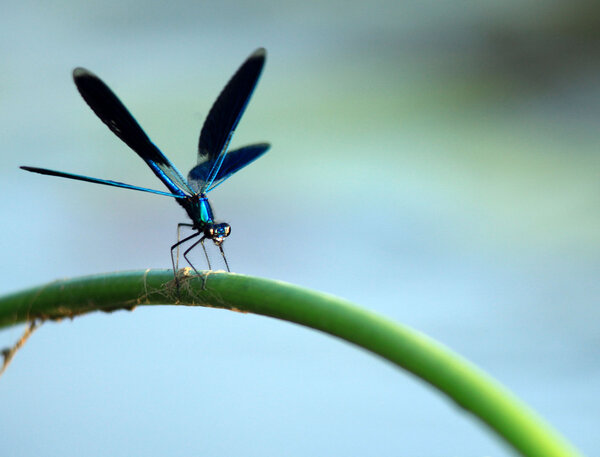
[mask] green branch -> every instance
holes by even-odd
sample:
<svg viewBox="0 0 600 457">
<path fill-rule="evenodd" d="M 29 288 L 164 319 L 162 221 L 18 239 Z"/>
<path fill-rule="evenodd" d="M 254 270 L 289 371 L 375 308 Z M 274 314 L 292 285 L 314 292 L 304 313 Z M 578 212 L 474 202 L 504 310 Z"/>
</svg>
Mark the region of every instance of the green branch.
<svg viewBox="0 0 600 457">
<path fill-rule="evenodd" d="M 171 304 L 212 307 L 259 314 L 301 324 L 343 339 L 374 353 L 419 377 L 445 394 L 457 404 L 480 419 L 523 456 L 540 457 L 579 456 L 578 452 L 547 424 L 503 387 L 465 360 L 424 335 L 332 296 L 303 289 L 286 283 L 233 274 L 211 272 L 207 274 L 205 288 L 201 280 L 182 276 L 179 292 L 175 286 L 171 270 L 149 270 L 144 272 L 116 273 L 59 281 L 0 298 L 0 328 L 37 319 L 60 319 L 98 310 L 132 309 L 140 305 Z"/>
</svg>

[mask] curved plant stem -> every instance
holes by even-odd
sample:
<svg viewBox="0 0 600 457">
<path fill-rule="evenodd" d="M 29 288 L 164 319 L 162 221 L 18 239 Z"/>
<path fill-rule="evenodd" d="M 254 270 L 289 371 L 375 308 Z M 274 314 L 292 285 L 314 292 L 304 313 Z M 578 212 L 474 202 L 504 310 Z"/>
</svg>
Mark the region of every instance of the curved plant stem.
<svg viewBox="0 0 600 457">
<path fill-rule="evenodd" d="M 0 328 L 27 321 L 72 317 L 95 310 L 112 311 L 119 309 L 132 309 L 139 305 L 171 304 L 214 307 L 243 312 L 250 312 L 301 324 L 343 339 L 374 353 L 421 378 L 445 394 L 458 405 L 479 418 L 523 456 L 552 457 L 579 456 L 578 452 L 538 416 L 503 387 L 468 362 L 422 334 L 337 298 L 281 282 L 219 272 L 205 273 L 205 284 L 198 278 L 188 277 L 182 269 L 179 292 L 175 286 L 171 270 L 148 270 L 144 271 L 107 274 L 60 281 L 0 298 Z"/>
</svg>

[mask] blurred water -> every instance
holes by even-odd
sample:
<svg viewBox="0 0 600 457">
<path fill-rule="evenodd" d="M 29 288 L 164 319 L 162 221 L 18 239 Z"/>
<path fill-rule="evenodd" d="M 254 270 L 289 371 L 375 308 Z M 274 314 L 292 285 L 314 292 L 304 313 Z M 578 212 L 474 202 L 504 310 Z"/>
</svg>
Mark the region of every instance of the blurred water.
<svg viewBox="0 0 600 457">
<path fill-rule="evenodd" d="M 234 271 L 285 280 L 341 296 L 432 335 L 478 364 L 514 391 L 590 456 L 599 449 L 593 432 L 599 426 L 599 344 L 600 198 L 598 40 L 594 4 L 497 2 L 474 5 L 430 2 L 218 2 L 129 2 L 9 2 L 3 5 L 0 32 L 0 153 L 3 157 L 0 243 L 6 260 L 1 290 L 8 292 L 59 278 L 107 271 L 170 266 L 169 249 L 184 212 L 167 198 L 32 175 L 18 170 L 18 165 L 35 165 L 161 188 L 147 168 L 99 122 L 77 94 L 69 73 L 80 64 L 97 73 L 117 92 L 155 142 L 185 173 L 194 164 L 198 132 L 206 113 L 229 76 L 254 48 L 265 45 L 269 52 L 265 72 L 234 140 L 235 145 L 270 140 L 273 150 L 211 195 L 216 214 L 234 227 L 225 247 Z M 510 451 L 473 420 L 428 387 L 367 354 L 315 332 L 273 320 L 212 310 L 165 307 L 91 316 L 41 327 L 0 380 L 2 453 L 8 455 L 192 455 L 382 455 L 512 455 Z M 12 344 L 21 334 L 20 327 L 0 332 L 0 346 Z"/>
</svg>

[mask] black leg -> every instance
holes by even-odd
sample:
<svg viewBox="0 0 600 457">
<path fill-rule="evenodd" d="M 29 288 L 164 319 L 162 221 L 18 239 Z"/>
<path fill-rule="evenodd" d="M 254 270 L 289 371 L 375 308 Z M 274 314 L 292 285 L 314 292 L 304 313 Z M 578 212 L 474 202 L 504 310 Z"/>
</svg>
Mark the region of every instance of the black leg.
<svg viewBox="0 0 600 457">
<path fill-rule="evenodd" d="M 193 243 L 189 248 L 184 251 L 183 256 L 184 258 L 199 276 L 200 276 L 200 274 L 189 259 L 188 260 L 187 254 L 199 244 L 201 244 L 204 250 L 208 265 L 208 269 L 211 270 L 211 267 L 209 259 L 206 250 L 204 246 L 204 241 L 206 238 L 204 235 L 201 239 Z M 201 233 L 199 231 L 199 233 L 197 235 Z"/>
<path fill-rule="evenodd" d="M 177 226 L 177 247 L 176 262 L 173 262 L 172 252 L 171 251 L 172 262 L 174 267 L 174 271 L 179 268 L 178 267 L 179 255 L 179 251 L 180 231 L 181 227 L 188 227 L 193 228 L 193 224 L 187 223 L 179 223 Z"/>
<path fill-rule="evenodd" d="M 176 251 L 179 252 L 179 246 L 183 243 L 202 234 L 202 232 L 197 232 L 179 241 L 172 246 L 171 247 L 171 257 L 174 275 L 175 280 L 178 290 L 179 288 L 179 282 L 177 277 L 177 273 L 179 256 L 177 256 L 177 268 L 173 255 L 174 248 L 178 250 Z M 192 266 L 197 273 L 196 269 Z M 185 258 L 185 253 L 184 256 Z"/>
<path fill-rule="evenodd" d="M 208 268 L 208 270 L 212 270 L 210 260 L 203 240 L 202 239 L 200 243 L 203 249 L 204 255 L 205 253 L 205 258 L 207 262 Z"/>
<path fill-rule="evenodd" d="M 189 248 L 184 251 L 183 256 L 188 263 L 194 270 L 198 276 L 202 278 L 202 289 L 204 290 L 206 287 L 206 283 L 207 277 L 202 275 L 197 271 L 195 267 L 188 258 L 187 254 L 200 243 L 203 248 L 208 265 L 208 269 L 211 270 L 210 262 L 204 245 L 205 235 L 201 239 L 192 244 Z"/>
<path fill-rule="evenodd" d="M 219 247 L 221 253 L 223 258 L 228 272 L 230 272 L 230 268 L 229 267 L 228 262 L 225 255 L 222 244 L 220 244 Z"/>
</svg>

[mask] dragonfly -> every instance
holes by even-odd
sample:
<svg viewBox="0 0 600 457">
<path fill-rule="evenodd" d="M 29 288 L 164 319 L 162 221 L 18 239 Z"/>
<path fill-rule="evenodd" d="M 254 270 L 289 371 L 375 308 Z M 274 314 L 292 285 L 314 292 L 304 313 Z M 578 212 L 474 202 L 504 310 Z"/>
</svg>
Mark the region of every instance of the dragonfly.
<svg viewBox="0 0 600 457">
<path fill-rule="evenodd" d="M 196 273 L 201 275 L 187 256 L 199 243 L 203 248 L 209 271 L 212 267 L 204 242 L 210 239 L 219 249 L 226 267 L 230 271 L 223 247 L 224 239 L 230 235 L 231 227 L 227 222 L 216 222 L 207 194 L 221 184 L 235 173 L 264 154 L 271 146 L 267 143 L 257 143 L 229 151 L 230 142 L 260 77 L 266 58 L 266 49 L 258 48 L 243 63 L 225 86 L 211 108 L 201 129 L 198 146 L 198 163 L 188 172 L 187 181 L 174 165 L 149 138 L 121 101 L 101 79 L 87 69 L 79 67 L 73 71 L 74 82 L 84 100 L 105 125 L 132 150 L 139 155 L 166 187 L 168 192 L 141 187 L 111 180 L 96 178 L 37 167 L 21 166 L 26 171 L 173 197 L 185 210 L 192 223 L 179 223 L 177 227 L 177 242 L 171 246 L 171 260 L 175 276 L 178 266 L 180 245 L 192 240 L 192 244 L 184 250 L 183 257 Z M 181 227 L 190 227 L 194 233 L 180 240 Z M 177 249 L 177 263 L 173 255 Z"/>
</svg>

